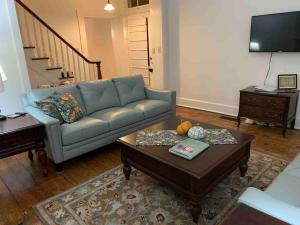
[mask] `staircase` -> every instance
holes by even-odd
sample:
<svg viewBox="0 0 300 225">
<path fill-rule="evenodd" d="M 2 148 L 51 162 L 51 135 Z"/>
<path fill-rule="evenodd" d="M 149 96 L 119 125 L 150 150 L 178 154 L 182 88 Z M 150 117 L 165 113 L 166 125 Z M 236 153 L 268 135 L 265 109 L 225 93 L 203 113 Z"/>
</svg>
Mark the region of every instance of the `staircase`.
<svg viewBox="0 0 300 225">
<path fill-rule="evenodd" d="M 101 68 L 101 61 L 91 61 L 69 43 L 34 12 L 20 0 L 15 0 L 18 17 L 24 48 L 32 88 L 44 88 L 63 85 L 68 85 L 82 81 L 102 79 Z"/>
</svg>

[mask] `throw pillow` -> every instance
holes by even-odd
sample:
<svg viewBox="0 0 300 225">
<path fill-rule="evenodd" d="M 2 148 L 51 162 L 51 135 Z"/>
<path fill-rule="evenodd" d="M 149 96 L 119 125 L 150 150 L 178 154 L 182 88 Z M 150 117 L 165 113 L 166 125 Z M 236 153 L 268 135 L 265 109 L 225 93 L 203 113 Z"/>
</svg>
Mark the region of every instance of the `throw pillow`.
<svg viewBox="0 0 300 225">
<path fill-rule="evenodd" d="M 55 93 L 51 96 L 51 98 L 54 102 L 57 108 L 65 122 L 70 123 L 76 122 L 84 116 L 83 110 L 82 109 L 77 101 L 71 93 L 68 92 L 63 94 Z"/>
<path fill-rule="evenodd" d="M 35 103 L 38 107 L 41 110 L 47 115 L 51 117 L 55 118 L 59 120 L 60 124 L 64 123 L 64 121 L 60 113 L 52 99 L 49 97 L 47 98 L 39 101 L 35 101 Z"/>
</svg>

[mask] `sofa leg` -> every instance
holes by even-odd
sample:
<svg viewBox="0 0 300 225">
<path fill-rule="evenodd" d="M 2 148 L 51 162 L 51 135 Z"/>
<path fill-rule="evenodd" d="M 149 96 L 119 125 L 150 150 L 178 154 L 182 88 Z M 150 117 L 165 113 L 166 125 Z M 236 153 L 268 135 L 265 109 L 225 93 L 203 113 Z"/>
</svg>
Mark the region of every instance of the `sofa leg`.
<svg viewBox="0 0 300 225">
<path fill-rule="evenodd" d="M 64 168 L 64 167 L 63 163 L 57 163 L 59 164 L 55 164 L 56 168 L 57 173 L 58 172 L 62 172 Z"/>
</svg>

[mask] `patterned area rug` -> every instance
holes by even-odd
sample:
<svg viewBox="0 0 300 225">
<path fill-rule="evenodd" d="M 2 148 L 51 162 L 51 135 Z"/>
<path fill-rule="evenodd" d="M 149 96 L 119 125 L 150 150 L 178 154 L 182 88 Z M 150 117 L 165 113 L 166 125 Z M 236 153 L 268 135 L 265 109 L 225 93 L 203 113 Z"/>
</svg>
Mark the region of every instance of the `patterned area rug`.
<svg viewBox="0 0 300 225">
<path fill-rule="evenodd" d="M 171 190 L 165 187 L 153 179 L 139 171 L 133 170 L 131 176 L 130 181 L 126 181 L 122 172 L 122 165 L 67 191 L 44 201 L 35 206 L 36 212 L 45 224 L 60 224 L 73 225 L 78 224 L 101 225 L 117 225 L 121 224 L 132 225 L 161 225 L 165 224 L 180 225 L 185 225 L 194 224 L 191 219 L 190 212 L 190 205 L 188 201 Z M 237 199 L 247 187 L 253 186 L 264 190 L 272 181 L 287 165 L 286 161 L 251 150 L 251 156 L 249 162 L 249 168 L 245 178 L 240 178 L 238 170 L 234 171 L 230 176 L 225 179 L 208 194 L 201 202 L 203 211 L 198 224 L 205 225 L 211 225 L 219 223 L 230 210 L 236 205 Z"/>
</svg>

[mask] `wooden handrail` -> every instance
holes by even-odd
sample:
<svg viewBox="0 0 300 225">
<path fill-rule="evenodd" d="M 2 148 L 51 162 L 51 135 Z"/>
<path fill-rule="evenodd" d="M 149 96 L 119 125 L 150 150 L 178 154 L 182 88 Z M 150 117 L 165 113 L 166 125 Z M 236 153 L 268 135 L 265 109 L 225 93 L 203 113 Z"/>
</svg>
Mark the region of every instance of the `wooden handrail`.
<svg viewBox="0 0 300 225">
<path fill-rule="evenodd" d="M 81 53 L 68 42 L 59 34 L 49 25 L 34 12 L 26 5 L 20 0 L 14 0 L 29 13 L 42 24 L 54 34 L 71 49 L 75 52 L 82 58 L 87 62 L 91 64 L 96 64 L 98 72 L 98 79 L 102 79 L 101 68 L 100 70 L 101 62 L 102 61 L 92 61 L 90 60 Z"/>
</svg>

